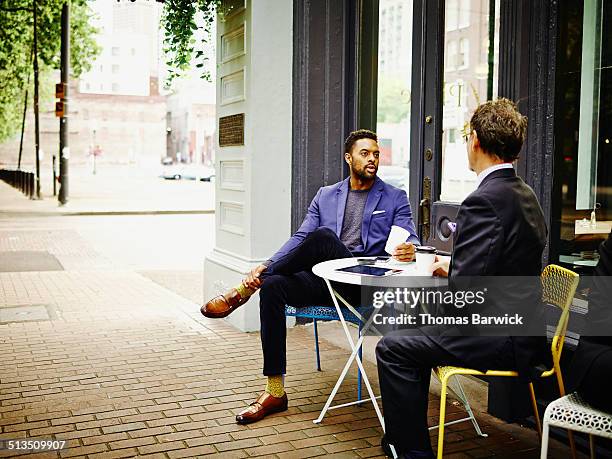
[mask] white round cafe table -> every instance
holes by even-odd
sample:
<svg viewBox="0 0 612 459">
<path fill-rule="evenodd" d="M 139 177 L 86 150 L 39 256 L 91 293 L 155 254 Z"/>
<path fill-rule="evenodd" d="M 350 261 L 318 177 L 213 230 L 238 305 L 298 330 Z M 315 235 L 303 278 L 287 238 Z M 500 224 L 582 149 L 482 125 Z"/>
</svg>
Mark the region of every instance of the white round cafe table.
<svg viewBox="0 0 612 459">
<path fill-rule="evenodd" d="M 404 263 L 398 262 L 394 260 L 386 263 L 374 263 L 375 257 L 366 257 L 371 259 L 372 263 L 365 266 L 373 266 L 381 268 L 388 268 L 401 271 L 401 273 L 384 276 L 361 275 L 337 270 L 361 264 L 356 259 L 351 257 L 326 261 L 319 263 L 312 268 L 312 272 L 316 275 L 326 280 L 343 283 L 363 286 L 376 287 L 400 287 L 404 286 L 415 287 L 442 287 L 448 285 L 448 280 L 444 278 L 427 275 L 417 272 L 416 262 Z M 363 260 L 364 256 L 358 259 Z"/>
<path fill-rule="evenodd" d="M 358 351 L 363 341 L 365 333 L 371 328 L 375 314 L 371 314 L 367 320 L 332 287 L 331 282 L 349 284 L 361 286 L 386 288 L 401 287 L 417 288 L 424 287 L 442 287 L 448 284 L 447 279 L 420 274 L 417 270 L 416 263 L 403 263 L 393 260 L 386 263 L 374 263 L 376 257 L 370 257 L 373 263 L 365 265 L 402 270 L 398 274 L 383 276 L 374 276 L 338 271 L 338 269 L 364 264 L 359 262 L 357 258 L 347 258 L 330 260 L 319 263 L 312 268 L 313 273 L 323 279 L 327 286 L 352 352 L 318 418 L 313 423 L 320 423 L 328 410 L 371 401 L 374 407 L 383 430 L 385 429 L 383 417 L 377 402 L 377 398 L 374 394 L 360 357 Z M 331 404 L 353 361 L 356 361 L 369 394 L 369 398 L 333 406 Z M 339 302 L 363 321 L 362 333 L 356 343 L 353 339 L 344 316 L 342 307 Z M 363 260 L 364 256 L 358 259 Z"/>
<path fill-rule="evenodd" d="M 374 394 L 360 357 L 358 351 L 363 342 L 365 332 L 372 327 L 372 322 L 376 314 L 371 314 L 367 320 L 360 313 L 333 289 L 331 282 L 350 284 L 361 286 L 385 288 L 405 287 L 410 288 L 444 287 L 448 285 L 448 279 L 419 273 L 415 263 L 402 263 L 394 261 L 387 263 L 374 263 L 375 257 L 371 257 L 373 263 L 365 265 L 387 268 L 400 269 L 401 273 L 385 276 L 378 276 L 362 275 L 339 271 L 339 269 L 362 264 L 355 258 L 347 258 L 325 261 L 314 266 L 312 270 L 314 274 L 324 279 L 329 291 L 349 344 L 352 348 L 352 352 L 327 401 L 319 416 L 313 423 L 320 423 L 328 410 L 371 401 L 374 407 L 383 431 L 385 430 L 384 419 L 377 402 L 377 398 Z M 332 406 L 331 404 L 353 361 L 357 361 L 358 366 L 369 394 L 369 398 Z M 467 412 L 467 417 L 446 422 L 445 426 L 466 421 L 471 421 L 478 435 L 484 437 L 488 436 L 481 431 L 468 400 L 459 380 L 455 378 L 453 392 L 462 403 Z M 354 342 L 343 313 L 348 308 L 353 314 L 360 318 L 363 324 L 361 336 Z M 438 428 L 437 424 L 428 429 L 432 430 Z M 340 308 L 339 301 L 346 307 Z"/>
</svg>

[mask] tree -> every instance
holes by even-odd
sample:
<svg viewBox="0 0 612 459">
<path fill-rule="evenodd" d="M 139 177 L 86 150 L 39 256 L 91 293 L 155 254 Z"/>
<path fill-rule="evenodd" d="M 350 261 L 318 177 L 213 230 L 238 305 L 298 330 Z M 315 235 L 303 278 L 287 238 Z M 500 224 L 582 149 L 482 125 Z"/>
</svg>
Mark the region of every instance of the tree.
<svg viewBox="0 0 612 459">
<path fill-rule="evenodd" d="M 4 141 L 11 136 L 20 128 L 23 105 L 23 98 L 32 64 L 33 20 L 32 7 L 37 7 L 38 45 L 38 56 L 42 73 L 48 73 L 53 69 L 58 69 L 60 61 L 60 46 L 61 12 L 64 0 L 0 0 L 0 141 Z M 88 70 L 100 49 L 95 40 L 97 30 L 88 22 L 92 14 L 86 0 L 71 0 L 71 57 L 72 75 L 76 77 Z"/>
<path fill-rule="evenodd" d="M 200 77 L 210 82 L 210 73 L 205 66 L 207 58 L 205 48 L 213 43 L 212 33 L 214 22 L 217 15 L 221 21 L 241 2 L 230 0 L 164 0 L 164 6 L 162 18 L 162 26 L 165 30 L 164 49 L 168 71 L 166 86 L 170 87 L 174 79 L 182 75 L 195 61 L 195 66 L 201 70 Z"/>
</svg>

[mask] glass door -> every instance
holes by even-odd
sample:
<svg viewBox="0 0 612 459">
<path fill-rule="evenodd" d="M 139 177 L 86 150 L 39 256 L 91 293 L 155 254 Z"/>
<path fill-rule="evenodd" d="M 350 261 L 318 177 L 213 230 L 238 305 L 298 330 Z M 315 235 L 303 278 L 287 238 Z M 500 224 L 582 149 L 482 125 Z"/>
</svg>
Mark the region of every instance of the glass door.
<svg viewBox="0 0 612 459">
<path fill-rule="evenodd" d="M 413 206 L 419 209 L 419 224 L 422 242 L 450 252 L 452 248 L 453 224 L 459 204 L 475 189 L 476 175 L 468 167 L 466 146 L 462 135 L 474 110 L 479 104 L 497 97 L 499 54 L 500 0 L 414 0 L 414 30 L 421 33 L 415 33 L 412 93 L 418 96 L 418 102 L 413 96 L 411 152 L 411 182 L 419 181 L 410 187 Z M 416 63 L 420 61 L 421 70 L 417 72 Z"/>
<path fill-rule="evenodd" d="M 376 126 L 381 154 L 378 174 L 385 182 L 409 192 L 410 128 L 411 94 L 410 87 L 412 72 L 412 30 L 413 16 L 412 1 L 400 0 L 379 0 L 378 53 L 377 121 Z"/>
<path fill-rule="evenodd" d="M 466 147 L 462 134 L 477 106 L 497 96 L 499 41 L 499 1 L 479 0 L 446 0 L 445 6 L 444 51 L 442 102 L 442 132 L 440 150 L 441 182 L 439 201 L 459 203 L 475 189 L 476 176 L 468 167 Z"/>
</svg>

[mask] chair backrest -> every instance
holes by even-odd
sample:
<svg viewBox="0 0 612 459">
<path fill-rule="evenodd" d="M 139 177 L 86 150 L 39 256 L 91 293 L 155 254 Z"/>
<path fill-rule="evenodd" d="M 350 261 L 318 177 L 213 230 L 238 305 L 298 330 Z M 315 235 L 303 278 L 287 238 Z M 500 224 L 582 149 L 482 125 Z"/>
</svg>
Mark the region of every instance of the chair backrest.
<svg viewBox="0 0 612 459">
<path fill-rule="evenodd" d="M 555 332 L 551 346 L 551 350 L 555 366 L 557 366 L 560 360 L 568 324 L 571 306 L 579 281 L 579 275 L 571 270 L 552 264 L 545 267 L 541 275 L 542 289 L 542 298 L 543 302 L 553 305 L 561 309 L 561 314 Z"/>
</svg>

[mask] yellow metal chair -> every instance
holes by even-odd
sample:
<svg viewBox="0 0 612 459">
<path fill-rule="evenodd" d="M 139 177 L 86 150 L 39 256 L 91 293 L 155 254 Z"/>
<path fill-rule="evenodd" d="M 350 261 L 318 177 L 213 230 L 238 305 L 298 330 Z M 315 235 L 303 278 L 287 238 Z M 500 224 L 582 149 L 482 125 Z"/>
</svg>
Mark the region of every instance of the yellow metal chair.
<svg viewBox="0 0 612 459">
<path fill-rule="evenodd" d="M 549 370 L 545 371 L 540 375 L 544 378 L 555 374 L 561 397 L 566 394 L 560 367 L 560 361 L 568 323 L 571 305 L 579 280 L 579 275 L 572 271 L 556 265 L 548 265 L 541 274 L 541 279 L 543 291 L 543 302 L 556 306 L 562 310 L 551 345 L 553 367 Z M 443 450 L 446 402 L 449 381 L 451 377 L 458 375 L 493 376 L 498 377 L 517 377 L 519 372 L 513 371 L 491 370 L 483 372 L 472 369 L 448 366 L 434 368 L 434 373 L 441 382 L 441 394 L 437 457 L 441 459 L 443 455 Z M 541 439 L 542 433 L 541 422 L 539 417 L 533 383 L 529 383 L 529 387 L 538 433 Z M 569 439 L 573 457 L 576 457 L 573 435 L 568 431 Z"/>
</svg>

